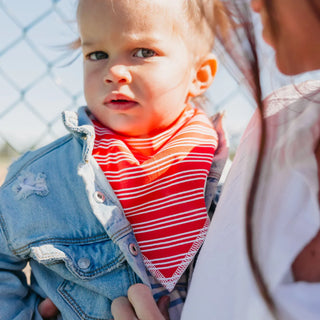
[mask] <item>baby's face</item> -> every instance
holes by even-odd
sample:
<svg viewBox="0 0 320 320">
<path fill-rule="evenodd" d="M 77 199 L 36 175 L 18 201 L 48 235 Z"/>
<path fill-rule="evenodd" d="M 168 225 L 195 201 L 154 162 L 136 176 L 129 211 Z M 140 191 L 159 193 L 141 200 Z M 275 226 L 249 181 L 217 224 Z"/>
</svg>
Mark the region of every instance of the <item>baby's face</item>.
<svg viewBox="0 0 320 320">
<path fill-rule="evenodd" d="M 181 20 L 182 0 L 102 0 L 96 1 L 80 0 L 78 12 L 78 21 L 84 60 L 84 87 L 86 100 L 89 108 L 96 118 L 105 126 L 123 135 L 142 137 L 153 135 L 171 125 L 178 117 L 184 109 L 189 97 L 195 73 L 195 67 L 194 56 L 186 43 Z"/>
</svg>

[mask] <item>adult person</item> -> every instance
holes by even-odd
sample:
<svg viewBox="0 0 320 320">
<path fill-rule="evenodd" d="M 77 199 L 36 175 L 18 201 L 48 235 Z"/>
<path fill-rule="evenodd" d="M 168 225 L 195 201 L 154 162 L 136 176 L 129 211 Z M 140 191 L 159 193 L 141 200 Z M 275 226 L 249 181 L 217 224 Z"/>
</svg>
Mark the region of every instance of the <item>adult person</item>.
<svg viewBox="0 0 320 320">
<path fill-rule="evenodd" d="M 256 85 L 255 92 L 260 110 L 253 117 L 243 137 L 212 221 L 208 236 L 199 256 L 182 316 L 182 320 L 197 319 L 246 319 L 319 319 L 320 315 L 319 293 L 320 289 L 319 181 L 320 151 L 320 81 L 313 81 L 282 88 L 260 103 L 260 96 L 255 49 L 254 45 L 251 57 L 252 73 Z M 254 11 L 260 14 L 263 26 L 263 39 L 274 48 L 277 66 L 282 73 L 293 75 L 320 69 L 320 0 L 251 0 L 251 6 Z M 139 319 L 149 319 L 140 315 L 142 297 L 131 289 L 129 299 L 137 313 Z M 117 315 L 124 305 L 114 307 L 115 319 L 134 319 L 129 316 L 125 318 Z M 251 24 L 246 24 L 249 44 L 253 44 L 250 32 Z M 243 10 L 237 20 L 244 23 Z M 146 304 L 142 310 L 146 313 L 156 310 L 151 308 L 146 311 Z M 158 313 L 152 319 L 161 319 Z"/>
<path fill-rule="evenodd" d="M 254 91 L 261 111 L 257 111 L 244 134 L 215 212 L 207 238 L 199 256 L 182 316 L 182 320 L 197 319 L 246 319 L 319 319 L 320 313 L 319 293 L 320 289 L 319 190 L 320 142 L 320 82 L 309 82 L 281 89 L 261 103 L 255 50 L 249 23 L 246 30 L 253 50 L 251 56 L 253 63 L 252 73 L 256 86 Z M 320 0 L 251 0 L 252 9 L 260 14 L 263 26 L 263 39 L 274 48 L 277 65 L 281 72 L 291 75 L 320 69 Z M 148 302 L 149 290 L 142 286 L 130 287 L 128 294 L 129 300 L 122 298 L 113 303 L 113 313 L 116 320 L 131 319 L 164 319 L 158 309 Z"/>
<path fill-rule="evenodd" d="M 320 289 L 320 258 L 319 214 L 320 104 L 320 81 L 310 81 L 297 85 L 290 85 L 277 91 L 266 99 L 252 119 L 243 137 L 217 209 L 206 241 L 201 251 L 188 295 L 182 319 L 194 319 L 196 313 L 198 319 L 290 319 L 319 319 L 320 313 L 319 295 Z M 251 8 L 260 15 L 263 26 L 262 34 L 265 41 L 274 48 L 277 66 L 283 74 L 294 75 L 320 69 L 320 38 L 317 34 L 320 30 L 320 1 L 275 0 L 271 1 L 251 0 Z"/>
</svg>

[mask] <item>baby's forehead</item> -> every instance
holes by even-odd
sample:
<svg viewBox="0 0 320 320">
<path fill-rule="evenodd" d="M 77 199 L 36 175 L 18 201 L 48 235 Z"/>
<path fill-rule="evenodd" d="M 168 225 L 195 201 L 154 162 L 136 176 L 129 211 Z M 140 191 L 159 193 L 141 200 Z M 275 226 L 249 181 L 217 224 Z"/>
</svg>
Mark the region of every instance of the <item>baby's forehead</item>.
<svg viewBox="0 0 320 320">
<path fill-rule="evenodd" d="M 92 2 L 91 0 L 79 0 L 78 13 L 77 15 L 80 31 L 85 31 L 89 25 L 95 28 L 102 28 L 107 31 L 112 29 L 115 25 L 119 25 L 119 20 L 121 23 L 121 31 L 129 33 L 135 32 L 142 33 L 146 30 L 166 30 L 171 32 L 172 36 L 176 35 L 180 36 L 185 33 L 188 25 L 186 16 L 183 4 L 185 0 L 101 0 Z"/>
<path fill-rule="evenodd" d="M 78 21 L 86 16 L 94 15 L 94 16 L 98 17 L 101 15 L 106 17 L 111 17 L 113 16 L 120 20 L 124 23 L 135 20 L 138 24 L 144 21 L 148 22 L 150 24 L 155 23 L 159 23 L 159 18 L 166 20 L 166 23 L 170 23 L 174 24 L 180 22 L 179 24 L 184 24 L 182 20 L 186 20 L 185 7 L 184 3 L 189 0 L 101 0 L 97 1 L 85 0 L 79 0 L 77 13 Z M 96 14 L 100 12 L 100 15 Z"/>
</svg>

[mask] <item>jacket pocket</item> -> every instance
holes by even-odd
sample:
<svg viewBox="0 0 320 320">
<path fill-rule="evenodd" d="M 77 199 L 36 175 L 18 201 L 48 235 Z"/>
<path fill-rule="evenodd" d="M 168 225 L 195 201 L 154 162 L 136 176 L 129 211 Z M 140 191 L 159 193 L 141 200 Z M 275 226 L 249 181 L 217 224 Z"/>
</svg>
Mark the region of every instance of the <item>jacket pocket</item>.
<svg viewBox="0 0 320 320">
<path fill-rule="evenodd" d="M 88 292 L 87 288 L 81 286 L 66 280 L 59 286 L 58 291 L 59 293 L 69 307 L 73 310 L 74 314 L 78 316 L 79 319 L 88 320 L 109 320 L 113 319 L 111 312 L 111 304 L 112 300 L 106 298 L 94 292 Z M 74 320 L 75 316 L 71 319 Z"/>
<path fill-rule="evenodd" d="M 102 241 L 86 243 L 84 240 L 76 244 L 72 241 L 70 242 L 66 241 L 47 243 L 31 248 L 31 257 L 61 277 L 61 282 L 54 287 L 58 287 L 58 293 L 64 302 L 60 308 L 63 319 L 107 320 L 112 319 L 111 310 L 111 303 L 116 297 L 126 295 L 129 286 L 140 281 L 127 263 L 121 251 L 110 239 Z M 73 312 L 72 318 L 69 317 L 70 308 Z M 65 308 L 67 314 L 64 318 L 63 308 Z"/>
<path fill-rule="evenodd" d="M 66 275 L 65 272 L 64 267 L 78 279 L 89 280 L 111 271 L 121 266 L 125 260 L 123 255 L 118 246 L 113 243 L 110 239 L 96 242 L 90 242 L 86 239 L 78 240 L 76 244 L 74 240 L 59 240 L 61 241 L 54 240 L 50 243 L 46 243 L 39 246 L 35 246 L 31 248 L 31 257 L 40 263 L 45 265 L 51 269 L 53 268 L 58 271 L 60 269 L 54 266 L 58 264 L 62 265 L 61 269 L 62 275 Z"/>
</svg>

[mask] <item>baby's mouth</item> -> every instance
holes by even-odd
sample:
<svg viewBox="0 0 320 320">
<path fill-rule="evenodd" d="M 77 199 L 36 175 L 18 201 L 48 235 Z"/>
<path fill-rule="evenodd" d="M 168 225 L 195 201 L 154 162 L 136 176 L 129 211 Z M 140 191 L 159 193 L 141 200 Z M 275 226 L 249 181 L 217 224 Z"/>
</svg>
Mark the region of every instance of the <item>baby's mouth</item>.
<svg viewBox="0 0 320 320">
<path fill-rule="evenodd" d="M 137 106 L 137 102 L 133 100 L 121 99 L 112 99 L 107 102 L 106 101 L 105 106 L 113 110 L 124 111 L 131 109 Z"/>
<path fill-rule="evenodd" d="M 123 103 L 132 102 L 134 101 L 122 99 L 118 99 L 116 100 L 111 100 L 112 103 Z"/>
</svg>

